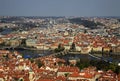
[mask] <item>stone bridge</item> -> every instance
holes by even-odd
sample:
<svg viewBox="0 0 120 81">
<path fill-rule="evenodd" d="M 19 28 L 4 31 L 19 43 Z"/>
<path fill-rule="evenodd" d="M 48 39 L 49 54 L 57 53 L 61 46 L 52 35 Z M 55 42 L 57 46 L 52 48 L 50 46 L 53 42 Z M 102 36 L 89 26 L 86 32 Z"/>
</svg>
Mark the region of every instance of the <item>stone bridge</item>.
<svg viewBox="0 0 120 81">
<path fill-rule="evenodd" d="M 50 54 L 45 56 L 39 57 L 42 58 L 47 57 L 45 58 L 50 57 L 55 57 L 59 55 L 65 55 L 69 53 L 69 50 L 65 50 L 57 53 Z"/>
</svg>

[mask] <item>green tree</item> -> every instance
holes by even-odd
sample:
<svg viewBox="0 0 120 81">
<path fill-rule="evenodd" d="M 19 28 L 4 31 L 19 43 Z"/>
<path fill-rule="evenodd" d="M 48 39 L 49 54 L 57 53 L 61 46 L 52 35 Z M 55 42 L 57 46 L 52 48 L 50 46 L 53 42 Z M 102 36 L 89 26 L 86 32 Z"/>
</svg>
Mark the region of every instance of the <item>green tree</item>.
<svg viewBox="0 0 120 81">
<path fill-rule="evenodd" d="M 36 63 L 39 68 L 42 66 L 44 65 L 40 62 L 42 61 L 37 60 Z"/>
<path fill-rule="evenodd" d="M 19 79 L 18 81 L 25 81 L 23 79 Z"/>
<path fill-rule="evenodd" d="M 31 63 L 35 62 L 34 61 L 34 59 L 32 58 L 30 58 Z"/>
<path fill-rule="evenodd" d="M 110 69 L 115 72 L 116 70 L 116 64 L 115 66 L 113 63 L 109 64 L 108 70 L 109 69 Z"/>
<path fill-rule="evenodd" d="M 68 77 L 69 73 L 65 73 L 65 75 L 64 73 L 65 77 Z"/>
<path fill-rule="evenodd" d="M 120 74 L 120 66 L 116 66 L 115 73 Z"/>
<path fill-rule="evenodd" d="M 89 62 L 78 62 L 77 61 L 76 66 L 81 69 L 85 68 L 89 66 L 91 66 Z"/>
<path fill-rule="evenodd" d="M 84 33 L 87 33 L 87 30 L 85 28 Z"/>
</svg>

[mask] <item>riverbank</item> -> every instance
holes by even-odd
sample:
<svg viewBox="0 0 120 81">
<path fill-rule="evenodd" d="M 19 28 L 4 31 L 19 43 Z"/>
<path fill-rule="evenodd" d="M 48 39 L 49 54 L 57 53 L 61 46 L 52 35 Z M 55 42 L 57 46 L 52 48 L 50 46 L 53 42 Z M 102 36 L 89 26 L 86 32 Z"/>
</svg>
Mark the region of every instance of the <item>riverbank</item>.
<svg viewBox="0 0 120 81">
<path fill-rule="evenodd" d="M 38 51 L 36 50 L 42 51 L 45 49 L 40 49 L 29 47 L 27 47 L 23 46 L 25 47 L 21 46 L 17 47 L 5 46 L 0 46 L 0 49 L 3 50 L 15 50 L 19 49 L 24 50 L 32 50 L 36 51 L 34 50 Z M 53 51 L 55 50 L 49 49 L 47 50 Z"/>
<path fill-rule="evenodd" d="M 33 48 L 27 47 L 20 47 L 12 48 L 14 47 L 4 46 L 3 48 L 3 45 L 0 49 L 4 50 L 2 49 L 13 51 L 14 50 L 20 52 L 22 54 L 24 55 L 22 56 L 30 56 L 27 58 L 38 58 L 39 57 L 48 55 L 56 53 L 53 51 L 55 50 L 48 49 L 50 50 L 45 50 Z M 88 57 L 94 59 L 98 60 L 103 59 L 107 62 L 110 62 L 108 61 L 113 62 L 111 61 L 115 62 L 119 62 L 120 60 L 118 57 L 114 57 L 113 59 L 113 56 L 102 56 L 102 54 L 94 54 L 88 55 L 90 54 L 83 54 L 79 52 L 81 51 L 69 51 L 67 55 L 68 55 L 69 58 L 69 55 L 75 55 L 75 59 L 77 56 L 80 57 L 77 55 L 83 55 L 87 57 L 90 56 Z M 64 57 L 64 55 L 61 56 Z"/>
</svg>

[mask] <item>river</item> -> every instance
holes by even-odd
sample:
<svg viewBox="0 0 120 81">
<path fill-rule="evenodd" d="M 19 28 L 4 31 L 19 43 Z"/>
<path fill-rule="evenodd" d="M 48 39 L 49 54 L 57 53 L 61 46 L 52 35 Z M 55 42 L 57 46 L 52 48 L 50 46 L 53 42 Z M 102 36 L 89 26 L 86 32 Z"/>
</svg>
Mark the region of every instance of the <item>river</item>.
<svg viewBox="0 0 120 81">
<path fill-rule="evenodd" d="M 52 51 L 44 50 L 46 51 L 40 50 L 31 50 L 21 49 L 18 49 L 14 50 L 9 50 L 12 51 L 18 51 L 23 57 L 24 58 L 37 58 L 43 56 L 45 56 L 52 53 Z"/>
<path fill-rule="evenodd" d="M 3 35 L 10 34 L 13 30 L 9 28 L 5 29 L 0 33 Z"/>
<path fill-rule="evenodd" d="M 118 62 L 116 63 L 120 62 L 119 56 L 118 58 L 106 57 L 101 57 L 97 58 L 88 54 L 67 54 L 63 56 L 59 56 L 59 58 L 65 59 L 67 61 L 71 59 L 82 60 L 86 61 L 95 60 L 103 60 L 107 62 Z M 46 51 L 40 50 L 31 50 L 21 49 L 17 49 L 15 50 L 9 50 L 12 51 L 18 51 L 21 55 L 22 53 L 23 58 L 36 58 L 48 55 L 53 53 L 53 51 L 44 50 Z"/>
</svg>

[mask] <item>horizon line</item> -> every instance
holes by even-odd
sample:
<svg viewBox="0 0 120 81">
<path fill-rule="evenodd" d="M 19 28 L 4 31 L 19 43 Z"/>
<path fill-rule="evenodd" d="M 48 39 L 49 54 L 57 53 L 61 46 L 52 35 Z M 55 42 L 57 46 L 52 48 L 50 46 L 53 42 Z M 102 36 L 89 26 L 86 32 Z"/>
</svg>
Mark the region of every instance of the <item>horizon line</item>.
<svg viewBox="0 0 120 81">
<path fill-rule="evenodd" d="M 0 17 L 115 17 L 120 17 L 120 16 L 46 16 L 48 15 L 44 16 L 40 16 L 36 15 L 36 16 L 35 15 L 31 16 L 33 15 L 29 16 L 30 15 L 26 16 L 28 15 L 23 16 L 21 15 L 22 16 L 18 15 L 14 15 L 16 16 L 10 15 L 2 15 L 4 16 L 0 15 Z"/>
</svg>

